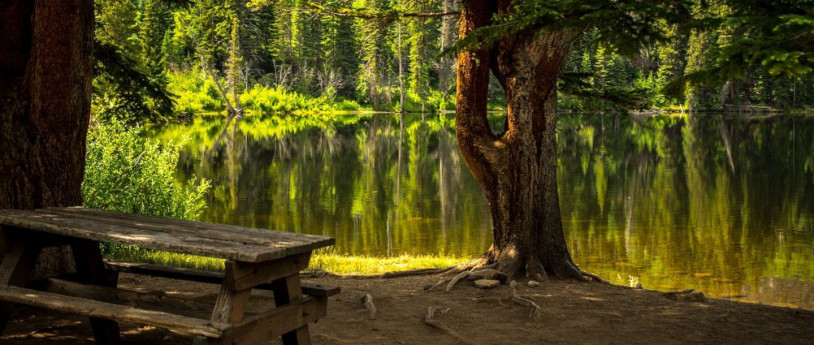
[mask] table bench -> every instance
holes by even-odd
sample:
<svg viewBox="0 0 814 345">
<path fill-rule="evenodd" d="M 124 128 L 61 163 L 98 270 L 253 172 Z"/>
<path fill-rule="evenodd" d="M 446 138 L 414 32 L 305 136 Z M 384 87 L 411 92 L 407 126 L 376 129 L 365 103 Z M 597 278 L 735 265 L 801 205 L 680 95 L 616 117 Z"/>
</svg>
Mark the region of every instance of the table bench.
<svg viewBox="0 0 814 345">
<path fill-rule="evenodd" d="M 0 266 L 0 335 L 8 322 L 14 303 L 80 314 L 89 316 L 92 330 L 98 344 L 119 343 L 118 321 L 165 328 L 173 332 L 191 336 L 196 344 L 256 344 L 280 336 L 285 344 L 310 344 L 308 325 L 327 314 L 327 297 L 340 293 L 338 288 L 301 284 L 299 272 L 307 267 L 313 249 L 334 244 L 334 239 L 327 237 L 145 216 L 76 207 L 33 210 L 0 210 L 0 251 L 4 253 Z M 98 242 L 103 242 L 226 259 L 224 273 L 201 271 L 167 266 L 103 261 Z M 117 287 L 118 272 L 123 272 L 220 284 L 220 290 L 214 305 L 203 305 L 198 301 L 171 296 L 162 291 L 134 291 Z M 29 277 L 42 247 L 70 245 L 77 273 L 33 281 Z M 247 306 L 252 289 L 264 289 L 273 291 L 275 307 L 248 313 Z"/>
</svg>

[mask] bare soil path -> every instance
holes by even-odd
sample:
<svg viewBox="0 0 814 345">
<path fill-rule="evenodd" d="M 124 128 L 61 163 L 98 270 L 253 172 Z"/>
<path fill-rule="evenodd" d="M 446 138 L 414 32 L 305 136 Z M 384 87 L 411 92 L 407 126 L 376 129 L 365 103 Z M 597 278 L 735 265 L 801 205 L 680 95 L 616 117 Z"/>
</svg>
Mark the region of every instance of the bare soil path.
<svg viewBox="0 0 814 345">
<path fill-rule="evenodd" d="M 529 308 L 511 302 L 511 289 L 505 284 L 490 290 L 478 289 L 472 282 L 463 281 L 448 293 L 442 287 L 425 292 L 421 287 L 439 280 L 430 276 L 381 279 L 368 279 L 329 277 L 307 278 L 308 282 L 341 286 L 342 293 L 330 299 L 328 316 L 310 327 L 314 344 L 627 344 L 814 344 L 814 311 L 766 306 L 711 299 L 701 302 L 669 299 L 659 292 L 589 283 L 551 281 L 534 288 L 523 285 L 518 286 L 518 294 L 530 299 L 541 307 L 537 319 L 529 318 Z M 28 345 L 39 344 L 68 345 L 93 343 L 88 321 L 82 317 L 30 308 L 20 308 L 0 340 L 0 344 Z M 177 294 L 213 302 L 218 288 L 212 285 L 122 274 L 120 285 L 159 290 L 169 287 Z M 124 344 L 189 344 L 190 340 L 160 329 L 122 324 Z M 463 339 L 458 339 L 448 332 L 428 326 L 424 321 L 429 306 L 435 308 L 434 319 Z M 376 310 L 375 318 L 366 310 L 362 301 L 366 294 L 371 294 Z M 271 295 L 260 292 L 255 304 L 271 303 Z"/>
</svg>

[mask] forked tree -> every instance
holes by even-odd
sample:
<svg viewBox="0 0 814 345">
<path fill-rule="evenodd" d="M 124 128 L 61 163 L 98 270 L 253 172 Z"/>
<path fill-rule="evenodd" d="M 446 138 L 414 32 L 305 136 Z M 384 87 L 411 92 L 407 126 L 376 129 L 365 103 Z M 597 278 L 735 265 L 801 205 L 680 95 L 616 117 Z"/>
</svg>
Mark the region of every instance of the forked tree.
<svg viewBox="0 0 814 345">
<path fill-rule="evenodd" d="M 636 49 L 639 44 L 659 38 L 655 18 L 679 18 L 681 1 L 649 5 L 642 1 L 597 1 L 469 0 L 463 2 L 460 27 L 460 40 L 464 48 L 458 55 L 457 80 L 456 130 L 458 143 L 465 162 L 484 191 L 490 207 L 493 229 L 493 244 L 482 257 L 458 269 L 472 269 L 492 265 L 509 276 L 539 279 L 550 277 L 584 280 L 598 277 L 582 271 L 575 265 L 565 242 L 557 189 L 557 157 L 556 126 L 557 82 L 566 61 L 572 41 L 588 30 L 597 30 L 601 39 L 621 50 Z M 487 117 L 487 95 L 490 70 L 502 86 L 507 100 L 507 115 L 504 129 L 497 134 L 491 130 Z"/>
</svg>

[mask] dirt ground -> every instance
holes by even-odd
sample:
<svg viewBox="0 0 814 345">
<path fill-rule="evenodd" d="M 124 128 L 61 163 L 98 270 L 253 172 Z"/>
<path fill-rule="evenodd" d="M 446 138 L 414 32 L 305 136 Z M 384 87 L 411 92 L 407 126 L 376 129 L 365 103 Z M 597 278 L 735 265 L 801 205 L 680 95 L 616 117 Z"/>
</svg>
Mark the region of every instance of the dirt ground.
<svg viewBox="0 0 814 345">
<path fill-rule="evenodd" d="M 519 294 L 529 298 L 541 306 L 537 319 L 529 318 L 529 308 L 515 304 L 509 300 L 511 289 L 505 284 L 490 290 L 478 289 L 472 282 L 462 281 L 449 293 L 442 288 L 424 292 L 422 287 L 438 280 L 434 275 L 383 279 L 368 279 L 332 277 L 306 278 L 306 282 L 340 286 L 342 293 L 330 298 L 328 316 L 310 327 L 313 344 L 614 344 L 814 344 L 814 311 L 766 306 L 711 299 L 701 302 L 668 299 L 660 292 L 589 283 L 551 281 L 534 288 L 523 285 L 518 287 Z M 0 340 L 0 344 L 41 344 L 66 345 L 93 343 L 92 336 L 86 317 L 21 307 L 16 312 Z M 169 288 L 176 294 L 214 303 L 217 287 L 213 285 L 122 274 L 120 286 L 161 290 Z M 190 344 L 190 339 L 159 329 L 126 324 L 121 327 L 124 344 Z M 440 308 L 441 312 L 436 312 L 435 319 L 459 335 L 463 340 L 423 323 L 428 307 Z M 372 294 L 377 313 L 373 319 L 359 300 L 367 293 Z M 259 305 L 271 302 L 271 294 L 260 292 L 252 304 Z M 279 344 L 278 339 L 268 344 Z"/>
</svg>

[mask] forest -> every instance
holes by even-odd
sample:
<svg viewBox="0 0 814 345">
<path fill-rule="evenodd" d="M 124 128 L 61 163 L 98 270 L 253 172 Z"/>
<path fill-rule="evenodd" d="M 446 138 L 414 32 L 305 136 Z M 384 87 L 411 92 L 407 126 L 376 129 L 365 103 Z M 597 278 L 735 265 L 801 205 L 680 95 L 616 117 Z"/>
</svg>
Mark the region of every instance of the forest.
<svg viewBox="0 0 814 345">
<path fill-rule="evenodd" d="M 130 122 L 159 121 L 206 112 L 245 111 L 268 113 L 354 111 L 362 110 L 427 112 L 455 109 L 455 44 L 458 39 L 459 4 L 453 0 L 326 0 L 317 2 L 297 0 L 264 1 L 228 0 L 101 0 L 96 2 L 96 51 L 93 108 L 96 117 L 125 119 Z M 558 109 L 573 112 L 618 110 L 685 112 L 717 111 L 747 108 L 766 111 L 804 109 L 814 104 L 814 81 L 764 64 L 712 82 L 693 84 L 679 91 L 663 92 L 670 83 L 714 65 L 751 36 L 737 20 L 725 21 L 735 11 L 725 3 L 699 4 L 693 15 L 699 22 L 718 22 L 703 28 L 684 28 L 664 20 L 653 22 L 666 37 L 630 53 L 603 41 L 605 34 L 596 29 L 587 31 L 573 43 L 558 83 Z M 501 109 L 506 103 L 497 80 L 490 78 L 490 109 Z"/>
<path fill-rule="evenodd" d="M 280 337 L 283 344 L 415 344 L 643 343 L 805 343 L 814 336 L 814 133 L 814 0 L 37 0 L 6 0 L 0 6 L 0 230 L 0 342 L 14 344 L 156 343 L 161 344 L 260 344 Z"/>
</svg>

